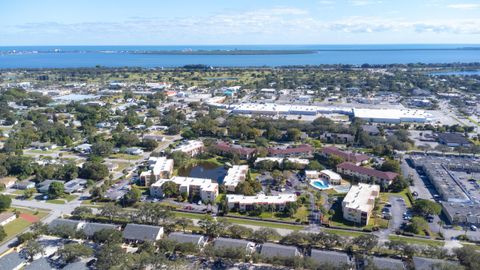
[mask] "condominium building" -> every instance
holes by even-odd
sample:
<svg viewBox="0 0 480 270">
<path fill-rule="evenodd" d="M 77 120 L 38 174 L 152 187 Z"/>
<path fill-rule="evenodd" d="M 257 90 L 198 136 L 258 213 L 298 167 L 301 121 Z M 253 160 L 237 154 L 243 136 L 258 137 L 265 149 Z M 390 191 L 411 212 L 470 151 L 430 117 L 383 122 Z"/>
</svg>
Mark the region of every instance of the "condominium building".
<svg viewBox="0 0 480 270">
<path fill-rule="evenodd" d="M 149 160 L 150 165 L 149 170 L 145 171 L 140 174 L 140 179 L 142 183 L 146 186 L 148 186 L 152 184 L 159 179 L 167 179 L 171 177 L 173 171 L 174 163 L 173 159 L 168 159 L 165 157 L 150 157 Z"/>
<path fill-rule="evenodd" d="M 374 210 L 375 199 L 379 197 L 380 189 L 380 185 L 372 185 L 360 183 L 357 185 L 353 185 L 343 200 L 342 203 L 343 218 L 349 221 L 364 225 L 368 224 L 373 208 Z"/>
<path fill-rule="evenodd" d="M 231 194 L 226 195 L 228 206 L 231 209 L 236 209 L 242 211 L 248 211 L 253 209 L 255 205 L 265 205 L 270 206 L 275 208 L 275 209 L 280 211 L 284 209 L 285 205 L 289 202 L 296 202 L 297 198 L 296 194 L 280 194 L 273 196 L 269 196 L 261 194 L 254 196 L 235 195 Z"/>
<path fill-rule="evenodd" d="M 344 151 L 332 146 L 333 147 L 324 147 L 321 151 L 321 155 L 327 158 L 331 157 L 332 156 L 337 156 L 341 158 L 345 161 L 353 163 L 356 165 L 360 165 L 366 163 L 367 163 L 370 158 L 368 155 L 357 153 L 352 152 L 348 151 Z"/>
<path fill-rule="evenodd" d="M 371 168 L 359 166 L 349 162 L 343 162 L 337 166 L 337 172 L 344 175 L 354 178 L 362 182 L 372 182 L 384 185 L 390 185 L 394 179 L 399 175 L 393 172 L 389 172 L 379 171 Z"/>
<path fill-rule="evenodd" d="M 202 141 L 198 140 L 190 140 L 185 143 L 178 145 L 174 150 L 173 148 L 172 152 L 179 151 L 185 153 L 190 156 L 195 156 L 200 153 L 203 152 L 204 148 L 204 145 Z"/>
<path fill-rule="evenodd" d="M 248 165 L 234 165 L 233 167 L 229 169 L 223 181 L 224 186 L 225 186 L 227 191 L 229 191 L 234 192 L 237 185 L 241 182 L 245 181 L 247 173 L 248 173 Z"/>
<path fill-rule="evenodd" d="M 319 176 L 320 179 L 328 181 L 329 184 L 334 185 L 340 185 L 341 183 L 342 177 L 338 174 L 330 170 L 321 170 Z"/>
<path fill-rule="evenodd" d="M 218 195 L 218 183 L 213 183 L 211 179 L 196 178 L 190 177 L 186 177 L 174 176 L 173 178 L 167 179 L 160 179 L 154 183 L 150 187 L 150 195 L 153 197 L 164 197 L 163 189 L 163 185 L 168 182 L 172 182 L 176 184 L 179 192 L 181 193 L 186 192 L 189 196 L 193 196 L 198 195 L 202 201 L 207 202 L 213 202 Z"/>
</svg>

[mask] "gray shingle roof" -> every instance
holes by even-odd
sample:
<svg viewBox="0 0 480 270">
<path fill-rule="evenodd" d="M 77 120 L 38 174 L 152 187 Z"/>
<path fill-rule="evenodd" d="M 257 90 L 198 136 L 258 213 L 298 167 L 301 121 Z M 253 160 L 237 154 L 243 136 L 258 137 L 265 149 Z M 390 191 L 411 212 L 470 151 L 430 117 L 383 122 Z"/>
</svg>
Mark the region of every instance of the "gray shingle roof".
<svg viewBox="0 0 480 270">
<path fill-rule="evenodd" d="M 94 223 L 86 223 L 86 224 L 83 228 L 83 232 L 84 232 L 86 236 L 93 236 L 95 232 L 99 231 L 103 229 L 109 229 L 116 230 L 120 227 L 117 225 L 112 224 Z"/>
<path fill-rule="evenodd" d="M 394 259 L 390 258 L 376 257 L 372 257 L 374 258 L 371 258 L 374 265 L 378 268 L 384 270 L 394 270 L 405 269 L 405 266 L 401 260 Z M 368 264 L 367 260 L 366 263 L 367 264 Z"/>
<path fill-rule="evenodd" d="M 65 226 L 70 227 L 76 230 L 77 230 L 82 222 L 77 220 L 75 220 L 65 219 L 59 218 L 54 220 L 48 225 L 49 229 L 54 229 L 55 227 L 62 226 L 60 227 Z"/>
<path fill-rule="evenodd" d="M 163 228 L 159 226 L 144 225 L 136 224 L 127 224 L 123 232 L 123 238 L 127 240 L 142 241 L 155 241 L 160 233 L 163 232 Z"/>
<path fill-rule="evenodd" d="M 266 243 L 262 245 L 261 251 L 261 255 L 265 257 L 293 257 L 299 255 L 298 250 L 296 247 L 292 246 L 279 245 L 279 244 Z"/>
<path fill-rule="evenodd" d="M 169 234 L 168 239 L 173 240 L 179 243 L 187 243 L 200 244 L 204 241 L 204 237 L 203 235 L 193 234 L 187 234 L 178 232 L 174 232 Z"/>
<path fill-rule="evenodd" d="M 78 262 L 72 263 L 65 266 L 62 270 L 88 270 L 88 268 L 85 262 L 80 261 Z"/>
<path fill-rule="evenodd" d="M 25 266 L 24 270 L 49 270 L 54 269 L 50 264 L 45 257 L 43 257 L 41 258 L 36 260 L 29 264 L 30 265 Z"/>
<path fill-rule="evenodd" d="M 328 264 L 336 266 L 338 266 L 346 264 L 350 264 L 351 262 L 348 255 L 346 253 L 333 251 L 328 251 L 322 250 L 312 249 L 311 254 L 311 258 L 315 261 L 320 264 Z"/>
<path fill-rule="evenodd" d="M 443 260 L 427 258 L 419 257 L 413 257 L 413 263 L 415 267 L 415 270 L 438 270 L 442 269 L 438 266 L 440 265 L 444 265 L 446 264 L 456 266 L 459 264 L 452 262 Z"/>
<path fill-rule="evenodd" d="M 214 247 L 218 249 L 225 248 L 239 248 L 246 249 L 246 248 L 254 245 L 252 242 L 244 240 L 239 239 L 235 239 L 219 237 L 220 238 L 215 239 L 214 242 Z"/>
<path fill-rule="evenodd" d="M 12 252 L 0 258 L 0 270 L 10 270 L 15 268 L 25 263 L 25 259 L 24 261 L 17 252 Z"/>
</svg>

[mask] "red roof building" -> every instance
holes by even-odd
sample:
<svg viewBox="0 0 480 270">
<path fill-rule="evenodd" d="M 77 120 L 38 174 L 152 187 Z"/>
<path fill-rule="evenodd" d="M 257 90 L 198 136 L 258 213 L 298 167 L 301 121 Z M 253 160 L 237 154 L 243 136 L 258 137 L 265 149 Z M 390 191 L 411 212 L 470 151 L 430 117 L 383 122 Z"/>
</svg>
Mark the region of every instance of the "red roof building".
<svg viewBox="0 0 480 270">
<path fill-rule="evenodd" d="M 228 153 L 232 154 L 236 154 L 243 158 L 247 159 L 253 157 L 256 153 L 256 149 L 254 148 L 243 147 L 239 145 L 232 145 L 225 142 L 218 142 L 216 146 L 216 150 L 223 154 Z"/>
<path fill-rule="evenodd" d="M 337 172 L 344 175 L 349 176 L 353 178 L 356 178 L 362 182 L 366 182 L 369 183 L 374 182 L 380 184 L 386 185 L 390 185 L 394 179 L 399 175 L 393 172 L 387 172 L 381 171 L 366 167 L 358 166 L 350 162 L 343 162 L 337 166 Z"/>
<path fill-rule="evenodd" d="M 267 149 L 269 153 L 270 156 L 279 157 L 289 157 L 304 156 L 308 156 L 312 155 L 313 151 L 313 147 L 307 144 L 301 144 L 303 145 L 285 147 L 283 148 L 269 148 Z"/>
<path fill-rule="evenodd" d="M 366 163 L 370 158 L 368 155 L 350 152 L 348 151 L 344 151 L 332 146 L 333 147 L 324 147 L 322 150 L 322 155 L 323 155 L 328 158 L 333 155 L 337 156 L 341 158 L 345 161 L 353 163 L 357 165 L 360 165 Z"/>
</svg>

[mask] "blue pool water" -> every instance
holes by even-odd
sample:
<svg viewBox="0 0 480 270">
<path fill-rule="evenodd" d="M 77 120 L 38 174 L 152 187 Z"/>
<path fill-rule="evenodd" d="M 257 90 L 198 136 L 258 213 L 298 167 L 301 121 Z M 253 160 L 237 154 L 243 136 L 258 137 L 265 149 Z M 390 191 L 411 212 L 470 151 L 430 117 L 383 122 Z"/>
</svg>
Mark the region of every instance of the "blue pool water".
<svg viewBox="0 0 480 270">
<path fill-rule="evenodd" d="M 316 187 L 320 189 L 328 189 L 330 188 L 329 184 L 322 180 L 315 180 L 311 182 L 313 183 L 311 184 L 315 187 Z"/>
</svg>

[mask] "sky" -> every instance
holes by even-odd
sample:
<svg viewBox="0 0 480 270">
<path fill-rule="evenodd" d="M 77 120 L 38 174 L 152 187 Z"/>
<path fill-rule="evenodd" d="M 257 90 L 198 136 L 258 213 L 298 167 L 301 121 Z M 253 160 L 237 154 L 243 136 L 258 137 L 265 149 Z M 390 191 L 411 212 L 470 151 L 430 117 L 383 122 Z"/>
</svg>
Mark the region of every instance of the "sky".
<svg viewBox="0 0 480 270">
<path fill-rule="evenodd" d="M 480 44 L 480 0 L 276 0 L 14 0 L 0 0 L 0 46 L 43 45 L 185 45 L 270 44 L 411 44 L 429 43 Z"/>
</svg>

